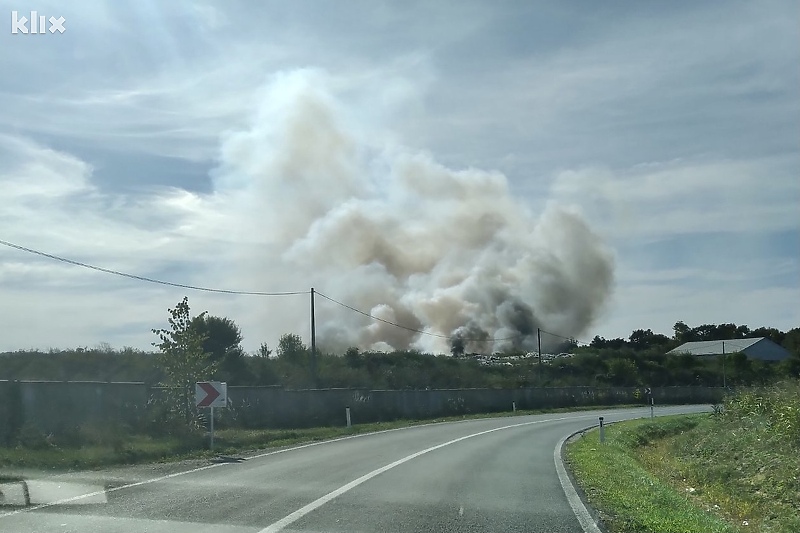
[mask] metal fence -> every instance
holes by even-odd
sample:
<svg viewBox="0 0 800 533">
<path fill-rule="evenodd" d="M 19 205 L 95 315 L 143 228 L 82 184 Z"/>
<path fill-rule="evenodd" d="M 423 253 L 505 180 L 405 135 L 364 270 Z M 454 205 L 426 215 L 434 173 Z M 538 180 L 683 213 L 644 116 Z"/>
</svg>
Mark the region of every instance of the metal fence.
<svg viewBox="0 0 800 533">
<path fill-rule="evenodd" d="M 229 404 L 221 419 L 222 424 L 253 428 L 292 428 L 345 425 L 345 409 L 349 406 L 354 424 L 402 419 L 424 419 L 465 414 L 510 411 L 513 405 L 518 409 L 530 409 L 629 404 L 645 404 L 644 389 L 632 387 L 573 387 L 498 389 L 408 390 L 328 389 L 308 390 L 288 390 L 278 387 L 229 386 L 228 390 Z M 151 401 L 160 397 L 164 390 L 141 383 L 96 382 L 0 381 L 0 442 L 4 441 L 26 423 L 46 432 L 55 432 L 89 423 L 118 423 L 135 427 L 143 421 Z M 704 387 L 666 387 L 652 389 L 655 404 L 719 403 L 723 397 L 724 389 Z"/>
</svg>

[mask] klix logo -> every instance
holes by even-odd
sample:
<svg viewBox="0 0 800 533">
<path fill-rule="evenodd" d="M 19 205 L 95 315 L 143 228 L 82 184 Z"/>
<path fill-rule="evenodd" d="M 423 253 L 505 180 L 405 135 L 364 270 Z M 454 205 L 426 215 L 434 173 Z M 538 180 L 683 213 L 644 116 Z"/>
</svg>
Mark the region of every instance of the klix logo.
<svg viewBox="0 0 800 533">
<path fill-rule="evenodd" d="M 16 11 L 11 11 L 11 34 L 44 34 L 49 33 L 53 34 L 57 32 L 64 34 L 65 30 L 65 19 L 63 16 L 55 17 L 51 16 L 39 15 L 37 11 L 31 11 L 28 17 L 22 16 Z"/>
</svg>

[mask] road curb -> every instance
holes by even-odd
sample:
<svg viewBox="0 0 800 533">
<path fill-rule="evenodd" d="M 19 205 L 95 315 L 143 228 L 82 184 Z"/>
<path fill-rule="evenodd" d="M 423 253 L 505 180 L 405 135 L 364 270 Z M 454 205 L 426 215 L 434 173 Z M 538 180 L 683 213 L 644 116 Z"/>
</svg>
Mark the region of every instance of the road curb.
<svg viewBox="0 0 800 533">
<path fill-rule="evenodd" d="M 577 435 L 599 426 L 598 424 L 594 424 L 573 432 L 565 436 L 559 441 L 554 450 L 554 460 L 559 480 L 570 505 L 584 533 L 604 533 L 605 531 L 596 520 L 595 513 L 592 513 L 586 505 L 583 498 L 576 487 L 570 474 L 567 469 L 563 459 L 563 447 L 565 442 Z"/>
</svg>

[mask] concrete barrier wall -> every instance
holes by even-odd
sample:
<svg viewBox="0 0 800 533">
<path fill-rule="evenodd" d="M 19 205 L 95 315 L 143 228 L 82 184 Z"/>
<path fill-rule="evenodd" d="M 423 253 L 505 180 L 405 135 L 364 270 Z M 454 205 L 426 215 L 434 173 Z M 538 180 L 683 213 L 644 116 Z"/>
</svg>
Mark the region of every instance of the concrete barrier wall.
<svg viewBox="0 0 800 533">
<path fill-rule="evenodd" d="M 645 404 L 643 389 L 631 387 L 598 388 L 581 387 L 504 389 L 402 390 L 331 389 L 309 390 L 285 390 L 279 387 L 253 387 L 229 386 L 229 408 L 220 413 L 221 425 L 261 428 L 296 428 L 345 424 L 345 408 L 350 406 L 353 423 L 379 422 L 400 419 L 423 419 L 466 414 L 511 411 L 513 401 L 518 409 L 530 409 L 625 404 Z M 24 424 L 31 424 L 46 432 L 58 432 L 64 428 L 93 423 L 118 422 L 135 426 L 142 420 L 150 400 L 160 395 L 162 390 L 142 383 L 0 381 L 0 443 Z M 690 403 L 716 403 L 722 399 L 724 389 L 699 387 L 668 387 L 652 389 L 656 405 Z"/>
<path fill-rule="evenodd" d="M 353 423 L 375 422 L 402 419 L 424 419 L 465 414 L 511 411 L 513 401 L 518 409 L 533 409 L 600 405 L 645 404 L 644 389 L 632 387 L 626 388 L 567 387 L 557 388 L 425 390 L 357 390 L 349 389 L 285 390 L 274 387 L 232 387 L 228 388 L 229 408 L 224 418 L 228 424 L 249 427 L 294 428 L 345 424 L 345 408 L 350 407 Z M 716 403 L 722 400 L 724 390 L 720 388 L 688 387 L 653 388 L 653 395 L 656 405 L 692 403 Z"/>
<path fill-rule="evenodd" d="M 5 423 L 18 428 L 25 424 L 30 424 L 45 432 L 58 432 L 68 428 L 89 424 L 100 424 L 112 421 L 134 425 L 144 413 L 149 395 L 147 386 L 142 383 L 94 382 L 0 381 L 0 397 L 15 407 L 5 414 L 0 409 L 0 426 Z"/>
</svg>

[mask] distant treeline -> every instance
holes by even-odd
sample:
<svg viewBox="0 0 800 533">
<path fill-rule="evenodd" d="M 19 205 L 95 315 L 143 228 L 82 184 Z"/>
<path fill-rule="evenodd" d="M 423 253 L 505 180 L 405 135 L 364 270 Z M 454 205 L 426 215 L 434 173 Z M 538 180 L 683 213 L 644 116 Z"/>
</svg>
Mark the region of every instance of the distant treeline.
<svg viewBox="0 0 800 533">
<path fill-rule="evenodd" d="M 283 335 L 274 354 L 265 344 L 254 354 L 245 353 L 241 346 L 241 333 L 233 320 L 205 315 L 196 324 L 206 337 L 203 347 L 219 365 L 214 377 L 234 385 L 276 385 L 288 388 L 362 388 L 379 389 L 510 388 L 536 386 L 663 386 L 696 385 L 715 386 L 766 383 L 786 377 L 800 377 L 800 327 L 784 333 L 774 328 L 751 329 L 733 324 L 706 325 L 690 328 L 680 321 L 675 325 L 673 338 L 649 330 L 636 330 L 626 339 L 604 339 L 598 336 L 587 346 L 568 348 L 573 355 L 539 363 L 538 357 L 506 358 L 507 364 L 484 365 L 469 355 L 436 355 L 410 351 L 388 353 L 362 352 L 352 347 L 343 354 L 318 353 L 313 366 L 309 349 L 296 334 Z M 156 354 L 128 348 L 117 351 L 106 345 L 91 349 L 22 351 L 0 354 L 0 379 L 10 380 L 137 381 L 156 384 L 165 379 Z M 686 341 L 760 337 L 769 338 L 788 349 L 793 357 L 778 363 L 749 360 L 742 354 L 732 354 L 724 358 L 702 358 L 686 355 L 666 355 L 667 351 Z M 500 356 L 526 355 L 517 353 L 505 353 Z"/>
</svg>

